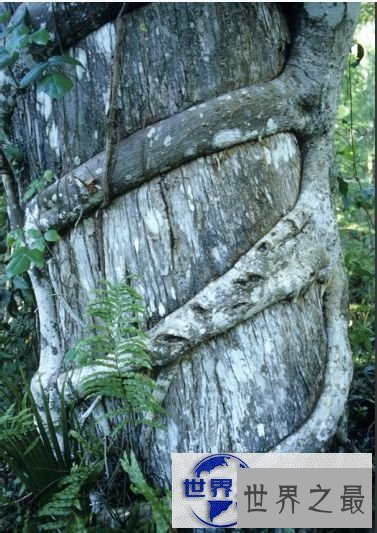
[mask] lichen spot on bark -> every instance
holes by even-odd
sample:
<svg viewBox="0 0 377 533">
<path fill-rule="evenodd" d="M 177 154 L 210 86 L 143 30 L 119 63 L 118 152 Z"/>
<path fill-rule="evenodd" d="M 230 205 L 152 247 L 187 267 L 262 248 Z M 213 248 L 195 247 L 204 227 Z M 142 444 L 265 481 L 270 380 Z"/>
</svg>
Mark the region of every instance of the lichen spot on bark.
<svg viewBox="0 0 377 533">
<path fill-rule="evenodd" d="M 51 114 L 52 110 L 52 101 L 49 95 L 41 91 L 37 91 L 37 105 L 39 112 L 43 115 L 46 122 L 47 122 Z"/>
<path fill-rule="evenodd" d="M 221 130 L 215 134 L 213 140 L 213 144 L 214 148 L 224 148 L 241 141 L 243 136 L 241 131 L 238 127 L 233 129 L 227 129 Z"/>
<path fill-rule="evenodd" d="M 271 118 L 269 118 L 267 122 L 267 125 L 268 133 L 275 133 L 277 130 L 277 125 L 275 121 Z"/>
</svg>

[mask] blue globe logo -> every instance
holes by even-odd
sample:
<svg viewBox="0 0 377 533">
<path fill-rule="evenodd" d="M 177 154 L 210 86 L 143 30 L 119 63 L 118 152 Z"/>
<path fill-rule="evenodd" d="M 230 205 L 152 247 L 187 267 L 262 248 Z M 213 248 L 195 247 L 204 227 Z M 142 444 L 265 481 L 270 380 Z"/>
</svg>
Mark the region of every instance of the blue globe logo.
<svg viewBox="0 0 377 533">
<path fill-rule="evenodd" d="M 234 527 L 237 523 L 237 472 L 239 468 L 248 468 L 248 466 L 243 460 L 232 454 L 213 454 L 203 459 L 196 464 L 192 471 L 193 477 L 184 480 L 186 498 L 190 498 L 191 510 L 197 519 L 206 526 L 217 528 L 229 528 Z"/>
</svg>

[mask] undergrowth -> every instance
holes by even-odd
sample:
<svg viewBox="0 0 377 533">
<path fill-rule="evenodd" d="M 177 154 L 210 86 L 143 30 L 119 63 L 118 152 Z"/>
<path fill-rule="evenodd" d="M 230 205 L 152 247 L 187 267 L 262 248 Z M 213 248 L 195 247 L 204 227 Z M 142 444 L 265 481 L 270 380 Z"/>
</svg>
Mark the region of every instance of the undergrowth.
<svg viewBox="0 0 377 533">
<path fill-rule="evenodd" d="M 355 56 L 350 54 L 343 82 L 341 103 L 338 114 L 335 143 L 336 153 L 334 170 L 339 186 L 338 220 L 345 263 L 349 284 L 349 333 L 354 365 L 354 374 L 347 405 L 348 417 L 348 439 L 352 446 L 352 451 L 374 452 L 374 414 L 375 410 L 374 387 L 374 346 L 375 342 L 374 329 L 375 318 L 374 309 L 374 199 L 375 195 L 374 178 L 375 165 L 373 117 L 375 113 L 374 96 L 374 76 L 375 68 L 374 45 L 374 6 L 370 2 L 361 6 L 361 23 L 354 34 L 355 42 L 361 44 L 364 56 L 361 61 L 357 61 Z"/>
<path fill-rule="evenodd" d="M 145 424 L 160 427 L 156 418 L 164 412 L 153 396 L 154 382 L 147 374 L 152 365 L 145 347 L 145 335 L 140 328 L 143 313 L 142 300 L 128 281 L 115 285 L 103 281 L 87 307 L 88 333 L 67 354 L 67 367 L 95 365 L 99 368 L 84 385 L 83 398 L 66 407 L 64 393 L 70 382 L 65 383 L 60 394 L 59 405 L 50 405 L 50 399 L 41 391 L 42 405 L 37 406 L 29 389 L 23 396 L 13 387 L 15 400 L 0 418 L 0 456 L 21 482 L 18 491 L 19 498 L 14 499 L 15 485 L 4 491 L 0 509 L 6 512 L 0 516 L 0 529 L 14 528 L 6 517 L 8 513 L 30 531 L 53 531 L 86 532 L 98 527 L 125 528 L 129 531 L 155 531 L 162 533 L 168 530 L 170 521 L 169 496 L 149 485 L 132 449 L 128 435 L 136 425 Z"/>
</svg>

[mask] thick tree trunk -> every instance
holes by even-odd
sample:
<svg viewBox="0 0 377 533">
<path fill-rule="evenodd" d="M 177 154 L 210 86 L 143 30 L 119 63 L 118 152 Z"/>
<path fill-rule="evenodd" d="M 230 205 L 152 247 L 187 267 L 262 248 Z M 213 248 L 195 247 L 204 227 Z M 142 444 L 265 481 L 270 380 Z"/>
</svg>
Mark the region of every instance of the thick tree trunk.
<svg viewBox="0 0 377 533">
<path fill-rule="evenodd" d="M 315 451 L 322 448 L 334 432 L 344 406 L 351 375 L 351 362 L 346 332 L 344 276 L 328 178 L 332 147 L 332 131 L 341 76 L 355 19 L 355 4 L 314 4 L 290 5 L 290 10 L 271 3 L 148 4 L 124 16 L 125 34 L 117 119 L 120 140 L 110 184 L 111 205 L 100 214 L 107 122 L 116 25 L 111 21 L 85 37 L 68 52 L 85 64 L 86 70 L 77 69 L 75 89 L 60 103 L 33 89 L 18 97 L 12 124 L 13 136 L 26 147 L 31 178 L 50 167 L 61 178 L 28 204 L 25 213 L 25 227 L 55 227 L 63 233 L 43 273 L 34 268 L 30 272 L 38 304 L 41 327 L 41 353 L 39 374 L 47 391 L 67 377 L 62 366 L 63 355 L 82 336 L 84 307 L 101 277 L 116 282 L 134 272 L 140 276 L 134 283 L 145 299 L 146 319 L 159 394 L 168 413 L 165 430 L 145 430 L 132 436 L 140 454 L 156 477 L 169 484 L 171 452 Z M 68 373 L 74 391 L 81 394 L 83 381 L 93 368 Z M 94 177 L 98 188 L 92 195 L 86 182 Z"/>
</svg>

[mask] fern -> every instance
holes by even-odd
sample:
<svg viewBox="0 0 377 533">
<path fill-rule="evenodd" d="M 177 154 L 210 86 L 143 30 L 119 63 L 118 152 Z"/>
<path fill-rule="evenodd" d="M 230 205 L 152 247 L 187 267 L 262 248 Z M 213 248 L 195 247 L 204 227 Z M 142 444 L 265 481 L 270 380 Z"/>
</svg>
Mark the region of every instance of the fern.
<svg viewBox="0 0 377 533">
<path fill-rule="evenodd" d="M 61 444 L 46 395 L 42 391 L 43 419 L 27 385 L 27 391 L 24 397 L 15 393 L 17 402 L 0 417 L 0 457 L 6 461 L 32 494 L 34 501 L 41 507 L 37 517 L 38 530 L 49 531 L 84 532 L 90 527 L 89 492 L 103 474 L 104 461 L 99 459 L 100 442 L 90 430 L 84 433 L 73 409 L 67 411 L 64 401 L 64 389 L 61 394 L 60 416 L 58 422 Z M 85 383 L 86 397 L 103 396 L 114 403 L 116 407 L 105 415 L 115 422 L 118 416 L 121 421 L 113 430 L 113 437 L 124 424 L 146 423 L 157 425 L 151 417 L 164 411 L 153 396 L 155 384 L 148 374 L 152 367 L 150 357 L 145 347 L 146 336 L 141 329 L 143 308 L 141 298 L 131 286 L 125 282 L 117 286 L 104 282 L 96 292 L 95 297 L 88 306 L 87 313 L 92 324 L 88 331 L 88 335 L 79 342 L 69 355 L 76 364 L 93 365 L 104 368 L 104 372 L 95 372 Z M 164 514 L 164 505 L 152 488 L 146 483 L 132 453 L 129 472 L 135 493 L 143 495 L 148 502 L 133 502 L 133 510 L 139 509 L 138 517 L 153 515 L 158 532 L 162 532 L 169 520 Z M 106 468 L 110 456 L 105 447 Z M 116 439 L 110 439 L 110 446 L 115 447 Z M 85 464 L 90 457 L 94 463 Z M 127 469 L 127 455 L 123 463 Z M 115 460 L 119 466 L 119 454 Z"/>
<path fill-rule="evenodd" d="M 170 493 L 165 494 L 165 496 L 161 497 L 154 488 L 153 488 L 147 483 L 136 459 L 135 454 L 131 451 L 130 459 L 125 452 L 121 464 L 130 479 L 131 483 L 131 489 L 134 494 L 143 496 L 148 503 L 152 512 L 153 521 L 156 527 L 156 533 L 165 533 L 169 531 L 171 519 L 171 500 Z"/>
<path fill-rule="evenodd" d="M 123 423 L 115 429 L 128 422 L 151 424 L 150 415 L 164 412 L 153 395 L 155 383 L 146 373 L 152 368 L 150 357 L 145 348 L 146 335 L 141 329 L 142 315 L 144 310 L 142 306 L 142 299 L 136 291 L 125 281 L 116 286 L 104 280 L 95 294 L 95 299 L 87 305 L 87 314 L 94 324 L 90 328 L 93 332 L 80 341 L 68 354 L 68 358 L 81 365 L 98 365 L 106 369 L 106 372 L 97 372 L 87 379 L 84 385 L 84 392 L 87 397 L 96 396 L 102 396 L 114 398 L 121 401 L 122 407 L 108 414 L 108 418 L 116 416 L 123 417 Z"/>
<path fill-rule="evenodd" d="M 26 392 L 22 397 L 16 388 L 13 392 L 17 401 L 10 407 L 0 417 L 0 458 L 6 462 L 31 494 L 32 500 L 38 507 L 43 506 L 36 517 L 33 508 L 30 518 L 33 524 L 30 530 L 34 531 L 34 524 L 38 531 L 50 530 L 81 533 L 88 531 L 87 524 L 90 518 L 88 494 L 103 469 L 103 459 L 92 462 L 89 466 L 84 465 L 85 456 L 93 451 L 97 445 L 95 435 L 86 436 L 73 410 L 67 410 L 64 401 L 64 387 L 61 395 L 60 415 L 58 421 L 60 444 L 56 427 L 48 403 L 48 399 L 42 389 L 43 419 L 28 387 Z M 13 503 L 9 502 L 8 508 Z"/>
<path fill-rule="evenodd" d="M 72 533 L 85 533 L 88 529 L 89 514 L 88 495 L 89 488 L 93 486 L 96 478 L 100 473 L 103 467 L 102 462 L 95 465 L 85 466 L 86 465 L 73 466 L 70 474 L 66 476 L 59 482 L 58 491 L 52 498 L 38 513 L 38 518 L 43 520 L 40 526 L 40 531 L 54 531 L 61 530 Z"/>
</svg>

